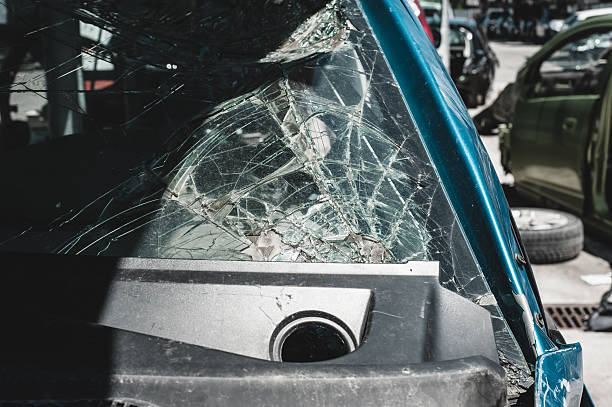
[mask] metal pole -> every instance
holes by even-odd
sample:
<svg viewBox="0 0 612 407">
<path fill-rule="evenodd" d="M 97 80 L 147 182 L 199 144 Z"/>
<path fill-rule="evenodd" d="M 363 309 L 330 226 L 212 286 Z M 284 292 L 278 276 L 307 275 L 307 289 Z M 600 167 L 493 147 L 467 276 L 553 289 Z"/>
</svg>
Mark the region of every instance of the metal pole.
<svg viewBox="0 0 612 407">
<path fill-rule="evenodd" d="M 43 54 L 49 110 L 49 116 L 50 138 L 57 138 L 67 135 L 83 132 L 83 116 L 86 112 L 85 96 L 83 92 L 83 77 L 81 57 L 79 30 L 79 22 L 72 17 L 47 7 L 43 4 L 41 8 L 43 26 Z M 56 6 L 62 2 L 55 1 Z"/>
</svg>

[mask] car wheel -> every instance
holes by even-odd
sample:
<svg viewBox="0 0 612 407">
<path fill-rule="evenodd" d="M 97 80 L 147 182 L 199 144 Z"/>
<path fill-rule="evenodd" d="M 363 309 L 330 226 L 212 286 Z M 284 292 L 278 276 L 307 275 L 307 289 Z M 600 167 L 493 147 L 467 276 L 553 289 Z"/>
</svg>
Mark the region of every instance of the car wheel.
<svg viewBox="0 0 612 407">
<path fill-rule="evenodd" d="M 584 236 L 582 220 L 568 213 L 549 209 L 535 208 L 513 208 L 512 213 L 520 233 L 521 239 L 532 263 L 548 263 L 564 261 L 576 257 L 581 251 L 583 247 Z"/>
</svg>

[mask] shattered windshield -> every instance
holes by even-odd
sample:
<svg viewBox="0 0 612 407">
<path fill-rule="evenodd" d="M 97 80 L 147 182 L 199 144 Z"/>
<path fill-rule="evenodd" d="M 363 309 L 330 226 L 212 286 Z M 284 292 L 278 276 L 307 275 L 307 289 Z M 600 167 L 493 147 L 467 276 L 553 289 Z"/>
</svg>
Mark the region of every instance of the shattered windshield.
<svg viewBox="0 0 612 407">
<path fill-rule="evenodd" d="M 56 130 L 50 112 L 40 114 L 38 133 L 47 140 L 96 136 L 72 134 L 93 124 L 102 137 L 124 138 L 117 143 L 140 136 L 144 150 L 150 150 L 157 137 L 162 139 L 151 160 L 142 162 L 133 176 L 115 180 L 115 186 L 81 207 L 65 207 L 64 197 L 57 196 L 58 219 L 40 237 L 51 251 L 61 253 L 178 258 L 250 260 L 376 262 L 428 259 L 435 250 L 434 236 L 446 233 L 445 227 L 428 218 L 440 186 L 412 121 L 374 43 L 358 48 L 369 39 L 349 25 L 338 3 L 311 2 L 281 8 L 300 20 L 290 33 L 267 32 L 249 47 L 238 46 L 237 41 L 250 35 L 246 32 L 232 35 L 240 37 L 223 44 L 207 41 L 196 51 L 189 43 L 181 53 L 169 52 L 171 38 L 132 34 L 131 14 L 114 15 L 108 8 L 69 9 L 82 20 L 72 26 L 83 44 L 94 37 L 98 42 L 90 48 L 80 44 L 80 61 L 72 60 L 23 81 L 9 86 L 29 90 L 39 79 L 66 81 L 68 75 L 80 93 L 59 95 L 77 106 L 83 93 L 87 96 L 81 109 L 59 112 L 73 121 Z M 235 19 L 248 19 L 262 26 L 261 16 L 250 16 L 232 11 Z M 64 239 L 53 240 L 54 231 L 73 231 Z M 112 116 L 115 102 L 121 105 L 122 120 Z M 88 74 L 110 72 L 103 82 Z M 202 36 L 210 34 L 203 27 L 198 30 Z M 127 36 L 137 39 L 135 44 L 125 41 Z M 229 32 L 231 24 L 216 29 Z M 86 103 L 89 88 L 93 103 Z M 210 16 L 210 25 L 220 24 Z M 19 244 L 20 238 L 5 244 Z M 218 13 L 230 11 L 221 6 Z"/>
<path fill-rule="evenodd" d="M 2 63 L 1 94 L 3 191 L 10 191 L 11 199 L 2 200 L 1 250 L 71 254 L 165 258 L 308 262 L 404 263 L 411 260 L 439 260 L 441 284 L 491 311 L 501 361 L 509 373 L 510 392 L 521 393 L 532 384 L 528 366 L 493 297 L 467 243 L 404 99 L 370 28 L 356 3 L 351 0 L 259 1 L 244 9 L 229 2 L 188 0 L 161 3 L 154 7 L 136 0 L 119 2 L 66 0 L 50 2 L 6 1 L 7 21 Z"/>
<path fill-rule="evenodd" d="M 601 70 L 605 65 L 612 49 L 612 31 L 602 32 L 589 33 L 564 45 L 552 53 L 542 64 L 540 68 L 540 74 L 563 72 L 584 71 L 590 71 Z"/>
</svg>

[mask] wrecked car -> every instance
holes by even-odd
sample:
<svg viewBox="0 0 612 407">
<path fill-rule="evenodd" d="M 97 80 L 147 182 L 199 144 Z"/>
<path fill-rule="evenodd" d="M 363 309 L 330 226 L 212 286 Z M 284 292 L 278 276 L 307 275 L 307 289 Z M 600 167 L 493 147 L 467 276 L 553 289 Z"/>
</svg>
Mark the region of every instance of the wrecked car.
<svg viewBox="0 0 612 407">
<path fill-rule="evenodd" d="M 449 73 L 465 104 L 469 108 L 474 108 L 484 103 L 495 74 L 495 70 L 499 63 L 495 54 L 489 45 L 483 30 L 477 26 L 475 20 L 459 17 L 449 18 L 448 36 L 449 48 Z M 434 36 L 440 39 L 442 30 L 440 22 L 430 18 Z"/>
<path fill-rule="evenodd" d="M 344 0 L 256 1 L 240 6 L 224 1 L 120 2 L 67 0 L 50 2 L 6 2 L 31 7 L 32 20 L 20 18 L 12 34 L 12 46 L 24 55 L 41 48 L 40 68 L 26 71 L 16 57 L 3 87 L 10 97 L 10 120 L 29 125 L 30 143 L 3 152 L 0 244 L 3 273 L 0 405 L 25 406 L 49 403 L 59 406 L 332 405 L 576 406 L 592 404 L 583 383 L 581 345 L 565 343 L 544 313 L 535 282 L 500 184 L 455 86 L 410 7 L 400 0 Z M 104 66 L 105 86 L 92 85 L 97 66 Z"/>
<path fill-rule="evenodd" d="M 612 218 L 609 212 L 612 195 L 610 180 L 610 141 L 612 113 L 612 59 L 609 54 L 612 49 L 612 16 L 592 17 L 557 35 L 532 56 L 518 74 L 512 89 L 513 98 L 512 115 L 509 125 L 501 127 L 500 144 L 503 168 L 513 174 L 517 193 L 532 201 L 566 210 L 582 218 L 587 228 L 608 238 L 612 236 Z"/>
<path fill-rule="evenodd" d="M 474 108 L 484 103 L 490 87 L 493 82 L 496 68 L 499 63 L 495 54 L 489 46 L 487 39 L 483 34 L 473 19 L 455 17 L 450 19 L 450 74 L 465 103 L 468 108 Z"/>
</svg>

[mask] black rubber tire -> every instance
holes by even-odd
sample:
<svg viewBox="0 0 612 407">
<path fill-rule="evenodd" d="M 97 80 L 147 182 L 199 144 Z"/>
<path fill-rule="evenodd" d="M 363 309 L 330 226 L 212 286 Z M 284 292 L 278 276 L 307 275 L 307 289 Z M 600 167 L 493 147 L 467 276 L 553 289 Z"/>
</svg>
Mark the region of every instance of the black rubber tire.
<svg viewBox="0 0 612 407">
<path fill-rule="evenodd" d="M 520 223 L 517 219 L 517 224 L 522 241 L 529 258 L 532 263 L 552 263 L 559 262 L 571 259 L 577 256 L 582 251 L 584 240 L 584 234 L 582 221 L 575 216 L 568 213 L 550 209 L 536 208 L 512 208 L 513 211 L 520 210 L 527 210 L 536 212 L 546 212 L 564 217 L 568 220 L 566 224 L 553 228 L 542 230 L 521 229 Z"/>
</svg>

